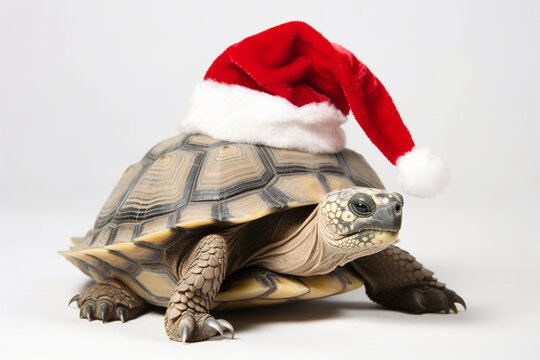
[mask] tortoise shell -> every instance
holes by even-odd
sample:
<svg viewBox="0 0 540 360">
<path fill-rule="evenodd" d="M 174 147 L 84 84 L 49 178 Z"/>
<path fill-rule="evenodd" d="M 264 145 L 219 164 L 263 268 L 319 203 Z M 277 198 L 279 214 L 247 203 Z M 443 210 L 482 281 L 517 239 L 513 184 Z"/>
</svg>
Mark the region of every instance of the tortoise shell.
<svg viewBox="0 0 540 360">
<path fill-rule="evenodd" d="M 241 223 L 254 220 L 276 211 L 301 206 L 317 204 L 327 192 L 352 186 L 383 187 L 378 177 L 361 155 L 349 150 L 334 154 L 315 154 L 248 144 L 232 143 L 200 135 L 179 135 L 159 143 L 147 153 L 141 161 L 128 167 L 99 213 L 92 230 L 88 232 L 77 248 L 103 247 L 111 244 L 129 242 L 143 235 L 175 226 L 191 228 L 216 223 Z"/>
<path fill-rule="evenodd" d="M 192 229 L 212 225 L 216 226 L 246 223 L 278 211 L 316 204 L 330 191 L 355 186 L 383 188 L 381 181 L 362 156 L 349 149 L 333 154 L 315 154 L 250 144 L 228 142 L 201 135 L 186 135 L 182 134 L 163 141 L 155 146 L 141 160 L 127 169 L 100 211 L 93 227 L 70 251 L 61 254 L 98 282 L 111 278 L 119 279 L 148 301 L 158 305 L 166 305 L 170 294 L 178 280 L 170 267 L 163 263 L 166 249 L 171 246 L 171 240 L 180 229 Z M 316 298 L 328 293 L 328 286 L 333 280 L 336 294 L 362 285 L 361 281 L 342 269 L 335 273 L 303 280 L 293 276 L 275 276 L 263 271 L 241 275 L 231 286 L 224 283 L 221 288 L 230 290 L 221 292 L 216 301 L 226 302 L 254 295 L 254 288 L 247 284 L 260 278 L 260 283 L 268 284 L 256 291 L 267 294 L 269 290 L 288 293 L 283 299 L 294 297 L 290 290 L 308 298 Z M 315 296 L 317 284 L 325 283 L 323 293 Z"/>
</svg>

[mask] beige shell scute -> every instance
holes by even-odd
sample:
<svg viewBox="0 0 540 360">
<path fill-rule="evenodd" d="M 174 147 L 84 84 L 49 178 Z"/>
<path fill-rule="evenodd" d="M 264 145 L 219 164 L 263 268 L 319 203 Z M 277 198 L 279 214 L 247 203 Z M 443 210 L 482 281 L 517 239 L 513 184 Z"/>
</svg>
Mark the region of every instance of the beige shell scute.
<svg viewBox="0 0 540 360">
<path fill-rule="evenodd" d="M 109 221 L 120 205 L 126 192 L 131 184 L 133 184 L 143 169 L 142 163 L 138 163 L 130 166 L 126 169 L 121 178 L 106 201 L 99 213 L 96 220 L 95 227 L 98 228 Z"/>
<path fill-rule="evenodd" d="M 179 249 L 186 240 L 177 234 L 182 231 L 196 231 L 205 227 L 246 223 L 276 212 L 292 208 L 318 204 L 328 191 L 354 186 L 383 187 L 378 177 L 362 156 L 350 150 L 332 154 L 312 154 L 294 150 L 278 149 L 260 145 L 233 143 L 201 135 L 177 135 L 156 145 L 140 161 L 127 169 L 100 211 L 93 227 L 82 239 L 77 240 L 71 250 L 61 254 L 97 281 L 113 278 L 123 281 L 138 294 L 153 304 L 160 305 L 167 301 L 167 287 L 156 287 L 153 281 L 169 279 L 163 282 L 170 285 L 176 280 L 172 265 L 167 262 L 169 248 Z M 249 301 L 254 304 L 324 296 L 345 288 L 342 282 L 337 283 L 335 278 L 327 279 L 329 285 L 318 292 L 316 279 L 298 283 L 298 278 L 277 278 L 272 293 L 255 295 L 265 287 L 253 290 Z M 230 297 L 244 296 L 241 291 L 231 290 Z"/>
<path fill-rule="evenodd" d="M 226 144 L 208 150 L 206 154 L 204 163 L 202 165 L 193 190 L 192 201 L 201 201 L 222 200 L 237 194 L 264 186 L 273 174 L 272 169 L 269 169 L 261 159 L 257 151 L 257 148 L 247 144 L 240 144 L 232 145 Z"/>
<path fill-rule="evenodd" d="M 173 206 L 178 207 L 184 205 L 188 200 L 185 190 L 193 163 L 196 155 L 191 152 L 180 150 L 176 150 L 160 155 L 149 167 L 145 173 L 133 187 L 121 205 L 118 209 L 116 217 L 119 220 L 128 219 L 134 221 L 140 221 L 159 216 L 167 212 L 167 208 Z"/>
</svg>

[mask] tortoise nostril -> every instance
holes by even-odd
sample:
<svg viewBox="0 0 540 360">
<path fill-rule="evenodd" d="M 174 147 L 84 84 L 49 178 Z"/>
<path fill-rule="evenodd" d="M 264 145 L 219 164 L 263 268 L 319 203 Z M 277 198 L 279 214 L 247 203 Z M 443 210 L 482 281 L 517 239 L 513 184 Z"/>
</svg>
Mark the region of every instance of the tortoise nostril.
<svg viewBox="0 0 540 360">
<path fill-rule="evenodd" d="M 399 214 L 400 213 L 402 209 L 402 205 L 400 203 L 396 203 L 394 207 L 394 210 L 396 214 Z"/>
</svg>

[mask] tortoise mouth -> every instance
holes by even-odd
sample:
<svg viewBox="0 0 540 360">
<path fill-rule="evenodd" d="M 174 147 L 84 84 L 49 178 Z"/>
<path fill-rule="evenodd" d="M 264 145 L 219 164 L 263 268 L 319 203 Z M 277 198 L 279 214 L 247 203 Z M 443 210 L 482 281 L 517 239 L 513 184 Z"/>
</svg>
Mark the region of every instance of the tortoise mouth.
<svg viewBox="0 0 540 360">
<path fill-rule="evenodd" d="M 337 241 L 344 241 L 353 240 L 357 241 L 365 246 L 374 245 L 388 244 L 392 244 L 396 242 L 398 237 L 399 229 L 383 229 L 373 228 L 371 229 L 363 229 L 357 232 L 347 234 L 340 237 Z"/>
</svg>

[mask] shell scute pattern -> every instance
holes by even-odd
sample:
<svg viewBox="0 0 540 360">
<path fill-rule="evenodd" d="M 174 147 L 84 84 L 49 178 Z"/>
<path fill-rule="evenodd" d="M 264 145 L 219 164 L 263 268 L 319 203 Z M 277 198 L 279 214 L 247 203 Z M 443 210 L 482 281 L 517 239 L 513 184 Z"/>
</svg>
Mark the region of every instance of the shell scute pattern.
<svg viewBox="0 0 540 360">
<path fill-rule="evenodd" d="M 382 187 L 381 181 L 361 156 L 349 150 L 336 154 L 311 154 L 293 150 L 279 149 L 256 145 L 232 143 L 201 135 L 179 135 L 155 145 L 140 162 L 129 167 L 98 215 L 95 225 L 75 249 L 81 249 L 134 241 L 138 237 L 167 227 L 178 226 L 196 227 L 219 222 L 238 223 L 250 221 L 280 209 L 315 204 L 329 191 L 352 186 L 363 186 Z"/>
</svg>

